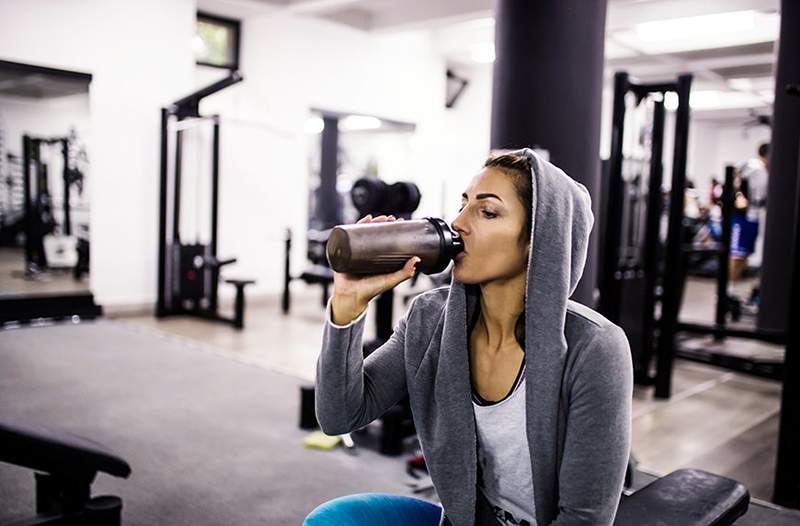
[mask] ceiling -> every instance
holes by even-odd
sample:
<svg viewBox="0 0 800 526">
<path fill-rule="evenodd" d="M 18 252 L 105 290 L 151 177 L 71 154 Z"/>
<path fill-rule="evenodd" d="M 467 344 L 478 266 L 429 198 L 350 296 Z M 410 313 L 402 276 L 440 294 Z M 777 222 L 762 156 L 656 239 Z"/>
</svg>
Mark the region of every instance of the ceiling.
<svg viewBox="0 0 800 526">
<path fill-rule="evenodd" d="M 774 93 L 774 58 L 779 22 L 780 0 L 608 0 L 606 55 L 606 78 L 610 81 L 615 71 L 624 70 L 642 81 L 671 79 L 679 73 L 694 73 L 692 108 L 698 119 L 740 119 L 754 111 L 769 114 Z M 232 16 L 242 17 L 278 11 L 324 19 L 374 33 L 386 33 L 413 30 L 429 30 L 440 51 L 451 64 L 466 68 L 489 64 L 494 58 L 493 0 L 199 0 L 200 7 Z"/>
</svg>

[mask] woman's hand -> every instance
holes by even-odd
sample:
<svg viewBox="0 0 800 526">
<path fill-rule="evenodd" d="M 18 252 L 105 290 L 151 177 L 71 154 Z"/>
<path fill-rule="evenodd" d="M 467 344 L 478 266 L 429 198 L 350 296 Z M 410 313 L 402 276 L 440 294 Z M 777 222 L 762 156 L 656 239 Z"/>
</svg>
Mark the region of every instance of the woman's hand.
<svg viewBox="0 0 800 526">
<path fill-rule="evenodd" d="M 408 260 L 402 269 L 392 273 L 364 276 L 334 272 L 334 288 L 332 298 L 332 322 L 338 325 L 344 325 L 356 318 L 362 313 L 373 298 L 412 277 L 420 258 L 414 256 Z M 378 223 L 397 220 L 393 215 L 372 217 L 370 214 L 358 220 L 357 224 Z"/>
</svg>

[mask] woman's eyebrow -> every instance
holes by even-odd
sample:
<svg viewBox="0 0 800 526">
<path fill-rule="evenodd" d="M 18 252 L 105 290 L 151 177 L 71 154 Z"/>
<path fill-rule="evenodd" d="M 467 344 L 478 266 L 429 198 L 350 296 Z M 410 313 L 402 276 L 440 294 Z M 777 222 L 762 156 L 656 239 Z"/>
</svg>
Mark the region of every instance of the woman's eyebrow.
<svg viewBox="0 0 800 526">
<path fill-rule="evenodd" d="M 489 193 L 481 193 L 476 195 L 476 200 L 479 200 L 489 198 L 495 198 L 499 200 L 500 202 L 504 202 L 503 201 L 500 197 L 495 194 Z M 467 200 L 468 200 L 468 197 L 466 193 L 462 193 L 462 199 Z"/>
</svg>

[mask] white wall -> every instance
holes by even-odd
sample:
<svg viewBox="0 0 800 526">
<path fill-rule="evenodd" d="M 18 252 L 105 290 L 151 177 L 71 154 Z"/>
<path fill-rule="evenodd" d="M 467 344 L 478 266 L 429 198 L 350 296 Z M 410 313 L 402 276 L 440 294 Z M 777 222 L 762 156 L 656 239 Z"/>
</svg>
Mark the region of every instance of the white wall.
<svg viewBox="0 0 800 526">
<path fill-rule="evenodd" d="M 144 0 L 136 2 L 121 0 L 0 0 L 0 59 L 86 72 L 93 75 L 90 91 L 91 130 L 88 141 L 91 164 L 91 261 L 90 286 L 99 303 L 106 305 L 133 304 L 153 301 L 156 291 L 158 199 L 159 108 L 192 89 L 194 63 L 191 47 L 195 15 L 194 0 Z"/>
<path fill-rule="evenodd" d="M 471 180 L 481 169 L 490 151 L 492 83 L 493 75 L 491 63 L 457 70 L 458 74 L 468 79 L 469 84 L 452 109 L 445 110 L 443 140 L 443 151 L 446 155 L 446 167 L 442 173 L 441 181 L 442 189 L 442 204 L 448 221 L 454 220 L 461 205 L 461 195 Z"/>
<path fill-rule="evenodd" d="M 0 96 L 0 118 L 4 135 L 5 150 L 16 155 L 21 155 L 21 148 L 22 135 L 27 133 L 38 136 L 60 136 L 67 135 L 71 128 L 75 128 L 80 138 L 88 136 L 90 128 L 89 93 L 46 99 L 39 99 L 4 95 Z"/>
<path fill-rule="evenodd" d="M 372 35 L 323 21 L 282 14 L 263 15 L 243 21 L 242 70 L 245 80 L 204 101 L 202 111 L 222 114 L 222 177 L 220 201 L 220 254 L 237 256 L 240 262 L 225 273 L 257 278 L 254 294 L 277 292 L 282 288 L 284 231 L 288 226 L 294 232 L 293 273 L 297 274 L 305 264 L 305 234 L 307 219 L 309 138 L 303 130 L 311 108 L 366 114 L 417 124 L 415 135 L 408 148 L 403 177 L 419 184 L 423 197 L 418 215 L 440 213 L 440 174 L 448 173 L 446 155 L 442 155 L 445 69 L 443 61 L 434 53 L 426 34 Z M 207 83 L 216 73 L 198 70 L 197 85 Z"/>
</svg>

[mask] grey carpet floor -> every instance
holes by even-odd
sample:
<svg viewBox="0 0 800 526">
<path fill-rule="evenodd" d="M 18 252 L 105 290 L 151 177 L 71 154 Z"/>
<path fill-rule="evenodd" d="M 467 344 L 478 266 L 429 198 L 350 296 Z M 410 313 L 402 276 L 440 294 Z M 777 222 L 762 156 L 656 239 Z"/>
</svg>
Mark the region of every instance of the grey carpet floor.
<svg viewBox="0 0 800 526">
<path fill-rule="evenodd" d="M 404 483 L 402 460 L 384 457 L 362 448 L 356 457 L 339 450 L 325 452 L 305 449 L 301 442 L 307 433 L 297 428 L 300 380 L 218 355 L 214 349 L 161 333 L 111 320 L 75 325 L 63 325 L 0 331 L 0 417 L 55 427 L 94 439 L 128 460 L 134 473 L 127 481 L 100 474 L 93 487 L 95 494 L 116 494 L 124 499 L 123 522 L 127 525 L 298 525 L 317 504 L 341 495 L 362 492 L 409 493 Z M 34 479 L 30 471 L 0 463 L 0 523 L 33 514 Z M 263 345 L 281 346 L 280 334 Z"/>
</svg>

